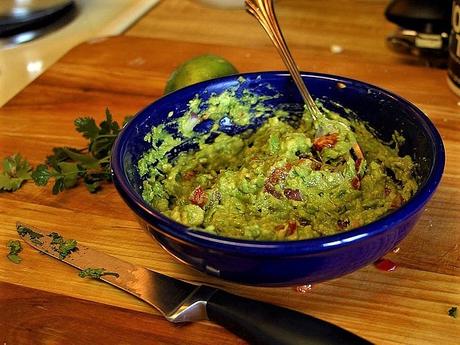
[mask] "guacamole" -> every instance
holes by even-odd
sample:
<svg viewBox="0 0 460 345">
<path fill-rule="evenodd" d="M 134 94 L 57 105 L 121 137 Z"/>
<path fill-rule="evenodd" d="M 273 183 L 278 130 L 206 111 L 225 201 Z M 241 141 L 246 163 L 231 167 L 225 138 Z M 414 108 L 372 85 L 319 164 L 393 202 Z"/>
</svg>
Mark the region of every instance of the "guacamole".
<svg viewBox="0 0 460 345">
<path fill-rule="evenodd" d="M 347 119 L 322 107 L 320 116 L 314 122 L 307 111 L 293 117 L 285 108 L 266 105 L 266 101 L 278 96 L 259 96 L 246 91 L 237 95 L 235 90 L 230 89 L 219 95 L 212 95 L 205 101 L 197 97 L 190 101 L 188 111 L 177 119 L 172 112 L 169 123 L 154 127 L 145 138 L 151 147 L 138 162 L 138 172 L 143 180 L 142 195 L 146 202 L 169 217 L 189 227 L 226 237 L 256 240 L 291 240 L 308 239 L 340 233 L 370 223 L 404 204 L 418 190 L 413 162 L 410 156 L 399 157 L 397 143 L 403 139 L 395 133 L 396 145 L 388 145 L 379 140 L 365 124 L 355 119 Z M 365 160 L 355 157 L 352 148 L 356 142 L 361 146 Z M 184 140 L 191 147 L 183 152 L 171 154 Z M 233 127 L 241 128 L 236 134 L 225 129 Z M 262 123 L 255 131 L 250 124 Z"/>
</svg>

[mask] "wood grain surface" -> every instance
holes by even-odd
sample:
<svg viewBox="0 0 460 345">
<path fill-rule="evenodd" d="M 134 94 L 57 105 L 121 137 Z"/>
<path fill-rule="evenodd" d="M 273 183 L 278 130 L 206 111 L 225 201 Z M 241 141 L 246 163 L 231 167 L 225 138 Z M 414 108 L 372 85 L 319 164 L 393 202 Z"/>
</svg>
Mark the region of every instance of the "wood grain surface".
<svg viewBox="0 0 460 345">
<path fill-rule="evenodd" d="M 67 296 L 0 282 L 0 301 L 2 308 L 2 331 L 6 333 L 0 337 L 1 344 L 29 345 L 33 343 L 42 344 L 69 344 L 76 345 L 99 344 L 134 344 L 138 345 L 157 344 L 171 344 L 171 339 L 181 339 L 180 343 L 190 345 L 203 345 L 202 339 L 209 337 L 215 341 L 224 344 L 230 341 L 237 345 L 245 343 L 224 329 L 209 323 L 172 324 L 167 322 L 160 316 L 130 310 L 99 303 L 92 302 Z"/>
<path fill-rule="evenodd" d="M 81 186 L 54 196 L 49 187 L 41 188 L 29 183 L 16 193 L 0 193 L 0 343 L 13 344 L 245 344 L 220 327 L 206 322 L 177 327 L 162 319 L 158 312 L 137 299 L 101 282 L 79 278 L 75 269 L 39 254 L 25 244 L 22 264 L 16 265 L 6 259 L 6 241 L 16 238 L 15 222 L 19 220 L 78 240 L 83 244 L 175 277 L 216 285 L 235 293 L 292 308 L 337 324 L 379 344 L 454 344 L 460 333 L 460 320 L 447 316 L 450 306 L 460 306 L 460 140 L 460 100 L 451 93 L 445 81 L 447 71 L 417 66 L 386 51 L 385 46 L 366 48 L 367 38 L 359 47 L 334 54 L 324 45 L 294 45 L 292 49 L 301 69 L 337 74 L 363 80 L 391 90 L 410 100 L 427 113 L 442 135 L 447 153 L 447 163 L 442 183 L 414 229 L 401 244 L 399 252 L 387 255 L 399 265 L 394 272 L 383 272 L 369 266 L 344 277 L 316 285 L 307 293 L 299 293 L 295 287 L 269 288 L 237 285 L 206 276 L 178 262 L 162 250 L 139 225 L 112 185 L 106 185 L 98 194 L 90 194 Z M 226 36 L 199 38 L 185 26 L 176 32 L 165 17 L 170 5 L 181 1 L 164 1 L 125 36 L 92 41 L 76 47 L 0 110 L 0 158 L 19 151 L 34 165 L 42 162 L 54 146 L 83 146 L 85 141 L 73 129 L 73 118 L 89 115 L 101 121 L 108 106 L 117 120 L 136 112 L 160 96 L 170 72 L 184 60 L 201 53 L 214 53 L 227 57 L 241 72 L 283 69 L 282 63 L 269 44 L 239 44 Z M 161 38 L 140 37 L 143 25 L 150 27 L 152 18 L 158 18 L 156 25 L 164 25 Z M 195 3 L 186 0 L 177 18 L 184 18 L 185 24 L 194 22 L 185 13 L 204 9 Z M 305 20 L 293 21 L 292 33 L 303 29 Z M 378 1 L 360 1 L 365 7 L 377 6 Z M 280 6 L 293 6 L 294 1 L 279 1 Z M 285 14 L 295 18 L 296 14 L 285 10 Z M 222 10 L 205 9 L 223 15 Z M 381 31 L 380 27 L 375 29 L 377 40 Z M 359 19 L 355 25 L 366 25 Z"/>
<path fill-rule="evenodd" d="M 384 19 L 384 12 L 389 0 L 338 0 L 334 1 L 304 0 L 275 0 L 275 8 L 277 17 L 289 46 L 298 49 L 308 48 L 320 52 L 329 52 L 335 46 L 355 55 L 372 55 L 373 61 L 402 62 L 409 64 L 424 64 L 415 58 L 398 54 L 386 48 L 386 37 L 394 32 L 396 26 Z M 163 0 L 124 34 L 129 36 L 157 38 L 183 42 L 222 44 L 240 47 L 271 47 L 271 43 L 262 28 L 244 10 L 236 9 L 232 10 L 206 5 L 204 0 Z"/>
</svg>

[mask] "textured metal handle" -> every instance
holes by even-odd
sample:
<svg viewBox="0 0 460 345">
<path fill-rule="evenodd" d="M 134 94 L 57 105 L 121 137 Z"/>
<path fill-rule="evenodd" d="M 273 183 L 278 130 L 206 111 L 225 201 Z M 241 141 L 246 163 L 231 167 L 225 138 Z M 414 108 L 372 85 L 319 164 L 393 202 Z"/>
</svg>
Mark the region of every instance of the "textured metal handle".
<svg viewBox="0 0 460 345">
<path fill-rule="evenodd" d="M 273 0 L 245 0 L 247 11 L 257 19 L 267 33 L 270 38 L 277 49 L 284 63 L 288 69 L 306 105 L 313 116 L 319 114 L 319 110 L 311 96 L 301 76 L 298 68 L 291 54 L 283 36 L 274 11 Z"/>
</svg>

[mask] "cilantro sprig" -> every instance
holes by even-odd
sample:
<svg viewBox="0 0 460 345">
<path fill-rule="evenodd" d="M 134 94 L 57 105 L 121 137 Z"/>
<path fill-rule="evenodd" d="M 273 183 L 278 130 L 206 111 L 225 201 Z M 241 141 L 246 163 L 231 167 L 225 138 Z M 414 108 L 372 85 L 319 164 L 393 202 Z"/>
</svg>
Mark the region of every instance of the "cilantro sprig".
<svg viewBox="0 0 460 345">
<path fill-rule="evenodd" d="M 55 181 L 51 193 L 56 194 L 62 191 L 73 187 L 82 182 L 91 193 L 98 191 L 103 183 L 107 182 L 111 182 L 110 163 L 110 159 L 112 147 L 121 129 L 120 125 L 114 120 L 110 111 L 106 108 L 105 119 L 98 126 L 94 119 L 90 117 L 83 117 L 77 118 L 74 122 L 75 128 L 77 132 L 81 133 L 84 138 L 88 139 L 88 145 L 84 148 L 80 149 L 67 147 L 57 147 L 53 148 L 53 154 L 48 156 L 44 164 L 39 164 L 32 173 L 32 177 L 36 185 L 41 186 L 47 185 L 51 181 Z M 126 117 L 123 123 L 123 126 L 129 121 L 130 117 Z"/>
<path fill-rule="evenodd" d="M 26 180 L 33 180 L 37 186 L 44 186 L 53 181 L 52 193 L 57 194 L 66 189 L 72 188 L 82 182 L 91 193 L 98 191 L 103 183 L 111 182 L 110 163 L 112 147 L 122 128 L 132 117 L 126 116 L 121 126 L 114 120 L 110 110 L 106 109 L 104 120 L 98 125 L 93 117 L 80 117 L 74 120 L 75 129 L 89 142 L 85 148 L 58 147 L 52 148 L 52 154 L 47 157 L 44 163 L 39 165 L 33 170 L 28 161 L 18 154 L 7 157 L 3 160 L 3 171 L 0 171 L 0 191 L 9 191 L 13 192 L 19 189 Z"/>
<path fill-rule="evenodd" d="M 25 181 L 29 180 L 32 178 L 31 174 L 32 168 L 28 162 L 19 154 L 14 154 L 14 155 L 3 158 L 3 171 L 0 172 L 0 191 L 9 191 L 13 192 L 19 189 Z"/>
<path fill-rule="evenodd" d="M 22 248 L 21 243 L 17 240 L 9 240 L 7 243 L 7 248 L 9 248 L 9 253 L 7 254 L 7 258 L 14 263 L 19 264 L 22 260 L 22 259 L 19 255 L 19 254 L 22 250 Z"/>
</svg>

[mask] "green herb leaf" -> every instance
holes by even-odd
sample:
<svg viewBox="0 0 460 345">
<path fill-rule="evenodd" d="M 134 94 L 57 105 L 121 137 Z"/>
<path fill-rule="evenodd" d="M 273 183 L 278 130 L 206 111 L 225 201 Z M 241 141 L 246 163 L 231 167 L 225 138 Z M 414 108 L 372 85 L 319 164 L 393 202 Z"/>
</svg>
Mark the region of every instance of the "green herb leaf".
<svg viewBox="0 0 460 345">
<path fill-rule="evenodd" d="M 452 306 L 448 311 L 448 315 L 453 318 L 457 318 L 458 312 L 457 308 L 456 306 Z"/>
<path fill-rule="evenodd" d="M 106 108 L 105 119 L 98 126 L 93 118 L 89 117 L 82 117 L 75 120 L 75 124 L 76 130 L 82 134 L 89 142 L 86 148 L 79 150 L 67 148 L 57 148 L 53 150 L 54 156 L 48 157 L 48 163 L 56 170 L 50 174 L 55 178 L 55 184 L 53 188 L 53 193 L 56 194 L 64 190 L 75 186 L 82 179 L 87 189 L 92 193 L 98 191 L 104 182 L 111 182 L 110 161 L 112 147 L 120 131 L 120 125 L 114 120 L 110 110 Z M 130 118 L 126 116 L 124 123 L 128 122 Z"/>
<path fill-rule="evenodd" d="M 113 117 L 109 109 L 107 107 L 105 113 L 106 117 L 106 121 L 101 122 L 100 126 L 101 128 L 100 134 L 118 134 L 120 128 L 119 127 L 118 123 L 113 121 Z"/>
<path fill-rule="evenodd" d="M 79 165 L 75 162 L 62 162 L 58 164 L 58 165 L 60 169 L 60 174 L 56 176 L 62 179 L 64 186 L 65 189 L 68 189 L 76 185 L 78 181 L 78 178 L 81 172 Z"/>
<path fill-rule="evenodd" d="M 85 185 L 87 189 L 90 193 L 94 193 L 98 191 L 100 188 L 101 182 L 98 181 L 94 182 L 86 182 L 85 180 Z"/>
<path fill-rule="evenodd" d="M 99 133 L 100 130 L 96 123 L 94 119 L 90 117 L 79 117 L 81 118 L 77 118 L 74 122 L 75 127 L 78 132 L 82 133 L 83 136 L 88 139 L 93 140 L 96 138 Z"/>
<path fill-rule="evenodd" d="M 25 181 L 31 179 L 31 172 L 32 168 L 29 164 L 27 160 L 23 159 L 20 154 L 16 154 L 4 158 L 2 163 L 3 167 L 3 171 L 0 174 L 0 191 L 14 191 L 18 190 Z"/>
<path fill-rule="evenodd" d="M 86 268 L 79 272 L 79 276 L 82 278 L 90 277 L 88 278 L 98 279 L 102 276 L 107 275 L 112 275 L 119 278 L 119 274 L 115 272 L 109 272 L 107 271 L 103 268 Z"/>
<path fill-rule="evenodd" d="M 63 241 L 62 235 L 61 237 L 58 233 L 54 232 L 53 232 L 48 235 L 48 236 L 52 238 L 50 245 L 51 244 L 56 244 L 60 245 Z"/>
<path fill-rule="evenodd" d="M 22 247 L 20 242 L 17 240 L 9 240 L 7 244 L 7 246 L 9 249 L 9 253 L 7 254 L 7 258 L 11 261 L 17 264 L 19 264 L 22 260 L 20 256 L 18 254 L 22 251 Z"/>
<path fill-rule="evenodd" d="M 18 155 L 5 158 L 3 163 L 4 171 L 0 173 L 0 190 L 16 191 L 26 179 L 33 179 L 36 185 L 44 186 L 53 181 L 52 193 L 57 194 L 66 189 L 72 188 L 82 182 L 91 193 L 97 192 L 104 182 L 111 182 L 112 178 L 110 168 L 111 150 L 120 130 L 119 124 L 114 120 L 110 111 L 106 108 L 105 119 L 98 125 L 92 117 L 78 117 L 74 122 L 76 130 L 89 140 L 85 148 L 79 149 L 67 147 L 56 147 L 52 149 L 53 153 L 47 157 L 45 163 L 39 165 L 32 173 L 30 165 Z M 127 116 L 123 122 L 123 126 L 132 118 Z"/>
<path fill-rule="evenodd" d="M 19 264 L 22 260 L 22 258 L 18 255 L 12 254 L 8 254 L 7 257 L 10 261 L 16 264 Z"/>
<path fill-rule="evenodd" d="M 48 156 L 47 157 L 45 164 L 54 168 L 54 169 L 58 169 L 58 163 L 65 161 L 69 161 L 72 160 L 68 153 L 70 152 L 77 153 L 81 153 L 85 151 L 85 149 L 79 149 L 67 147 L 56 147 L 52 149 L 53 153 L 52 155 Z"/>
<path fill-rule="evenodd" d="M 77 243 L 77 241 L 73 239 L 63 241 L 59 246 L 59 249 L 58 249 L 60 256 L 61 259 L 63 259 L 73 252 L 77 250 L 78 250 Z"/>
<path fill-rule="evenodd" d="M 38 245 L 42 245 L 44 243 L 38 239 L 44 236 L 40 233 L 33 231 L 33 230 L 22 225 L 18 225 L 17 227 L 17 231 L 20 236 L 23 237 L 27 235 L 29 236 L 32 242 Z"/>
<path fill-rule="evenodd" d="M 94 169 L 98 167 L 99 161 L 89 154 L 84 154 L 75 152 L 70 150 L 66 148 L 62 148 L 62 149 L 72 161 L 78 162 L 85 166 L 87 168 L 92 168 Z"/>
<path fill-rule="evenodd" d="M 43 164 L 37 166 L 35 170 L 32 172 L 31 176 L 37 186 L 43 186 L 47 184 L 51 176 L 51 174 L 49 171 L 47 166 Z"/>
<path fill-rule="evenodd" d="M 51 233 L 47 236 L 52 238 L 52 239 L 50 244 L 53 245 L 53 250 L 59 253 L 60 258 L 61 260 L 65 259 L 68 255 L 77 250 L 78 250 L 77 243 L 77 241 L 73 239 L 66 240 L 59 234 L 55 232 Z"/>
<path fill-rule="evenodd" d="M 58 193 L 63 191 L 65 188 L 64 182 L 63 178 L 59 178 L 55 180 L 55 184 L 53 185 L 52 192 L 53 195 L 57 195 Z"/>
</svg>

